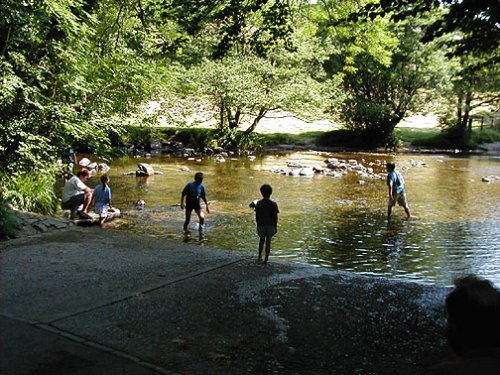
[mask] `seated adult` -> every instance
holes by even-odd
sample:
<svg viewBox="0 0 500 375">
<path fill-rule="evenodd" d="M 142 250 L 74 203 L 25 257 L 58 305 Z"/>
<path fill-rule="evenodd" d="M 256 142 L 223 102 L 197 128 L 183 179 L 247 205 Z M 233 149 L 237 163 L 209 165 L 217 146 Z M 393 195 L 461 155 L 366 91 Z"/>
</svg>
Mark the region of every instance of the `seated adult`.
<svg viewBox="0 0 500 375">
<path fill-rule="evenodd" d="M 448 316 L 447 335 L 448 343 L 458 356 L 455 360 L 441 363 L 433 367 L 427 374 L 431 375 L 440 375 L 449 374 L 462 375 L 466 374 L 483 375 L 500 375 L 500 292 L 488 281 L 472 276 L 468 276 L 455 282 L 456 288 L 447 296 L 446 305 Z"/>
<path fill-rule="evenodd" d="M 85 183 L 89 178 L 90 174 L 86 168 L 78 172 L 76 176 L 71 177 L 64 186 L 62 200 L 62 209 L 70 209 L 72 213 L 73 218 L 75 214 L 82 218 L 89 219 L 92 217 L 88 213 L 88 209 L 91 202 L 92 195 L 92 191 Z M 81 210 L 77 211 L 81 206 Z"/>
</svg>

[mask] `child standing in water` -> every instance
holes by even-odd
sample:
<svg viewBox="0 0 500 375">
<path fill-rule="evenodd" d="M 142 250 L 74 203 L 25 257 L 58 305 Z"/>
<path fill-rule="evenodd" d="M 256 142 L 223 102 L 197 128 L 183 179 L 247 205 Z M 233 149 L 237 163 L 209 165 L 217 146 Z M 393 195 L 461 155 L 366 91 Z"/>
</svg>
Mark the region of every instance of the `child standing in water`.
<svg viewBox="0 0 500 375">
<path fill-rule="evenodd" d="M 111 190 L 109 186 L 109 177 L 106 175 L 102 175 L 100 179 L 101 182 L 95 188 L 93 194 L 93 201 L 95 205 L 95 211 L 99 216 L 99 224 L 102 228 L 108 216 L 108 210 L 112 208 L 111 199 Z"/>
<path fill-rule="evenodd" d="M 388 173 L 387 178 L 388 193 L 389 197 L 388 202 L 388 206 L 387 217 L 389 222 L 391 217 L 392 211 L 392 207 L 396 205 L 397 201 L 398 205 L 403 207 L 407 216 L 408 220 L 411 216 L 410 211 L 407 200 L 406 193 L 404 187 L 404 180 L 400 172 L 395 170 L 395 164 L 388 162 L 386 168 Z"/>
<path fill-rule="evenodd" d="M 207 213 L 210 213 L 206 196 L 206 189 L 202 183 L 204 177 L 203 173 L 199 172 L 194 175 L 194 181 L 187 184 L 184 188 L 181 195 L 181 209 L 185 210 L 185 219 L 183 228 L 185 233 L 188 231 L 188 224 L 189 226 L 192 211 L 194 210 L 199 219 L 199 233 L 200 239 L 203 237 L 205 216 L 200 203 L 200 198 L 204 201 Z"/>
<path fill-rule="evenodd" d="M 267 184 L 263 184 L 260 189 L 263 198 L 255 203 L 255 207 L 257 230 L 260 239 L 259 244 L 259 250 L 258 261 L 263 261 L 267 263 L 269 257 L 272 238 L 277 232 L 278 215 L 279 211 L 277 203 L 271 200 L 270 197 L 272 193 L 272 187 Z M 265 256 L 264 261 L 262 258 L 262 254 L 265 243 Z"/>
</svg>

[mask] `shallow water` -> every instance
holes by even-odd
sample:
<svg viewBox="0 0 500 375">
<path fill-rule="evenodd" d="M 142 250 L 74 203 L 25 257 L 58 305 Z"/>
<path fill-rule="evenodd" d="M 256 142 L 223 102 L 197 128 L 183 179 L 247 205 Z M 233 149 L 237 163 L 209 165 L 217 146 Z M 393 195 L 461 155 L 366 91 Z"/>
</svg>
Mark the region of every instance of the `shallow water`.
<svg viewBox="0 0 500 375">
<path fill-rule="evenodd" d="M 258 239 L 255 232 L 254 213 L 248 206 L 250 201 L 260 197 L 259 188 L 262 183 L 272 184 L 274 191 L 272 198 L 278 203 L 280 209 L 278 233 L 272 243 L 271 258 L 297 262 L 373 275 L 409 279 L 441 285 L 450 285 L 455 277 L 471 273 L 481 275 L 500 285 L 500 181 L 493 183 L 482 182 L 481 177 L 488 175 L 500 175 L 500 159 L 496 157 L 454 157 L 439 155 L 408 155 L 394 156 L 375 154 L 342 154 L 288 153 L 261 157 L 252 162 L 245 157 L 229 159 L 224 163 L 218 163 L 212 158 L 206 158 L 199 162 L 167 157 L 144 159 L 123 158 L 112 163 L 110 172 L 113 204 L 125 212 L 121 229 L 151 235 L 160 236 L 180 241 L 185 240 L 182 229 L 184 215 L 179 206 L 181 190 L 197 171 L 204 172 L 209 201 L 214 201 L 207 216 L 206 245 L 233 251 L 256 254 Z M 395 207 L 391 224 L 386 221 L 387 192 L 384 179 L 370 179 L 364 184 L 357 183 L 359 179 L 353 172 L 341 178 L 318 175 L 311 177 L 292 177 L 273 173 L 274 168 L 285 167 L 288 159 L 299 159 L 302 164 L 324 166 L 327 156 L 356 160 L 363 163 L 393 161 L 403 170 L 409 202 L 414 218 L 406 222 L 403 208 Z M 137 162 L 146 162 L 165 174 L 153 176 L 145 180 L 122 174 L 134 170 Z M 133 203 L 142 198 L 146 203 L 144 210 L 137 210 Z M 192 242 L 196 239 L 196 220 L 192 220 L 191 227 L 193 234 Z M 89 185 L 97 184 L 98 176 L 90 180 Z M 382 168 L 374 165 L 375 172 L 384 172 Z M 183 166 L 190 167 L 190 172 L 180 171 Z"/>
</svg>

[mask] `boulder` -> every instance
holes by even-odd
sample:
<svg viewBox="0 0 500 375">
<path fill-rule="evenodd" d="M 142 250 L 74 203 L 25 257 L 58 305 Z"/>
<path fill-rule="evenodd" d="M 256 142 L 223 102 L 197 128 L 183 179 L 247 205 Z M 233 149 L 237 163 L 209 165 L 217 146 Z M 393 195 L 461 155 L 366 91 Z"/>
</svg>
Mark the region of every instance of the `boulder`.
<svg viewBox="0 0 500 375">
<path fill-rule="evenodd" d="M 287 167 L 292 168 L 303 168 L 303 166 L 299 161 L 295 160 L 289 160 L 287 163 Z"/>
<path fill-rule="evenodd" d="M 153 168 L 150 164 L 144 163 L 140 163 L 137 165 L 136 176 L 150 176 L 155 174 L 155 172 Z"/>
<path fill-rule="evenodd" d="M 150 149 L 153 150 L 161 150 L 162 146 L 162 142 L 160 140 L 152 139 L 150 142 Z"/>
<path fill-rule="evenodd" d="M 110 169 L 110 167 L 105 163 L 100 163 L 98 166 L 98 170 L 102 173 L 107 173 Z"/>
<path fill-rule="evenodd" d="M 500 176 L 490 175 L 491 176 L 486 176 L 482 177 L 482 182 L 486 182 L 488 183 L 498 181 L 496 180 L 500 181 Z"/>
<path fill-rule="evenodd" d="M 83 167 L 84 167 L 84 168 L 88 166 L 91 162 L 88 158 L 85 157 L 81 159 L 78 164 Z"/>
<path fill-rule="evenodd" d="M 215 156 L 215 161 L 221 163 L 226 162 L 226 160 L 223 154 L 218 154 L 216 155 Z M 227 158 L 227 155 L 226 156 Z"/>
<path fill-rule="evenodd" d="M 306 167 L 308 168 L 302 168 L 299 173 L 300 176 L 305 176 L 309 177 L 314 175 L 314 169 L 310 167 Z"/>
</svg>

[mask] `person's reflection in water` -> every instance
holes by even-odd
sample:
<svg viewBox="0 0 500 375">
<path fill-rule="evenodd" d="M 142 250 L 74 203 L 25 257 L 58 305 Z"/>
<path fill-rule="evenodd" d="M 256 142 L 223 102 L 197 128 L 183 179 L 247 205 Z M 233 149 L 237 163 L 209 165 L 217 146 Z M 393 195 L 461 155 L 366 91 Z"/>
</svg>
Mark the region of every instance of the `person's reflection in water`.
<svg viewBox="0 0 500 375">
<path fill-rule="evenodd" d="M 392 222 L 388 222 L 387 229 L 382 235 L 382 245 L 384 250 L 383 253 L 384 258 L 387 262 L 387 266 L 392 274 L 397 274 L 399 267 L 399 263 L 401 258 L 401 254 L 403 250 L 405 242 L 404 240 L 405 234 L 401 225 L 397 225 Z"/>
<path fill-rule="evenodd" d="M 458 357 L 453 360 L 444 362 L 434 366 L 426 373 L 430 375 L 444 375 L 448 374 L 463 375 L 467 374 L 500 375 L 500 292 L 489 281 L 472 276 L 459 279 L 455 282 L 456 288 L 446 297 L 446 307 L 448 315 L 447 334 L 448 343 Z"/>
<path fill-rule="evenodd" d="M 136 191 L 141 192 L 147 192 L 148 190 L 148 186 L 150 182 L 148 176 L 136 176 Z"/>
</svg>

